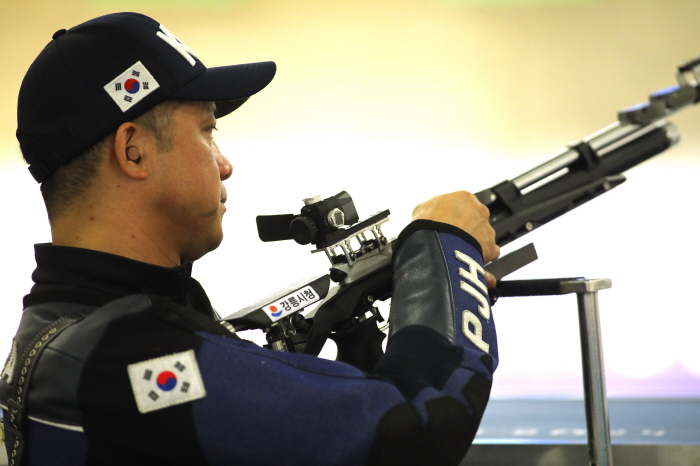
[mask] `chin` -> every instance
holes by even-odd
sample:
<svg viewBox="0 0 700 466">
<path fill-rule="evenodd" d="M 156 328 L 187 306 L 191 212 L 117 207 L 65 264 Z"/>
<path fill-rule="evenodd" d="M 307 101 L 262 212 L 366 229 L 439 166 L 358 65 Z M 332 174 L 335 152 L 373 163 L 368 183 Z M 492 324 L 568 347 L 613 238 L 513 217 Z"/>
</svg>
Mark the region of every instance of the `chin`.
<svg viewBox="0 0 700 466">
<path fill-rule="evenodd" d="M 223 234 L 221 234 L 216 240 L 210 243 L 209 248 L 207 252 L 210 252 L 218 248 L 221 244 L 223 240 Z"/>
<path fill-rule="evenodd" d="M 216 227 L 216 231 L 209 235 L 209 240 L 207 243 L 207 253 L 212 251 L 219 247 L 223 240 L 224 235 L 221 223 L 220 222 L 217 229 Z"/>
<path fill-rule="evenodd" d="M 223 232 L 219 230 L 218 234 L 207 235 L 209 236 L 206 242 L 201 241 L 196 244 L 191 244 L 189 248 L 181 255 L 181 259 L 186 260 L 195 261 L 219 247 L 223 239 Z"/>
</svg>

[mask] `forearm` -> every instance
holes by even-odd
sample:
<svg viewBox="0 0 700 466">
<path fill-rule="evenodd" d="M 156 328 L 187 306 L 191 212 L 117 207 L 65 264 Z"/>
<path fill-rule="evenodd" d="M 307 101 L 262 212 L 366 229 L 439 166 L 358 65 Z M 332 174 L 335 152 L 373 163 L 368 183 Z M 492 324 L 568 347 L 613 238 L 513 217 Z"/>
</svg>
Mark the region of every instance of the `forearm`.
<svg viewBox="0 0 700 466">
<path fill-rule="evenodd" d="M 390 339 L 400 331 L 417 325 L 432 329 L 453 344 L 459 346 L 470 356 L 467 366 L 489 377 L 496 368 L 498 358 L 496 334 L 489 303 L 480 245 L 470 235 L 450 225 L 418 219 L 409 225 L 401 234 L 397 241 L 394 262 L 394 287 L 390 320 Z M 492 368 L 486 367 L 480 362 L 483 356 L 494 360 Z"/>
<path fill-rule="evenodd" d="M 479 243 L 456 227 L 434 222 L 418 221 L 411 224 L 400 236 L 395 254 L 394 287 L 390 320 L 390 336 L 385 354 L 372 375 L 391 380 L 409 402 L 392 410 L 383 418 L 375 445 L 382 445 L 377 453 L 385 463 L 401 456 L 406 462 L 424 458 L 434 464 L 457 464 L 466 453 L 476 433 L 490 394 L 492 375 L 497 363 L 497 349 L 495 329 L 486 297 L 482 258 Z M 405 424 L 414 424 L 411 440 L 407 442 Z"/>
</svg>

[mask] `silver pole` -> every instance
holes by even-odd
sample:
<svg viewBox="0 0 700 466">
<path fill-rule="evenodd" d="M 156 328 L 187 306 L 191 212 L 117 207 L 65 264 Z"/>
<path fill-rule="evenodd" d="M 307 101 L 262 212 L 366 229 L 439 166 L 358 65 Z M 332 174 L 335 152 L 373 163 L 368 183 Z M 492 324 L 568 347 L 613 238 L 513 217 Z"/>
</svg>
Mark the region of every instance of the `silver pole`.
<svg viewBox="0 0 700 466">
<path fill-rule="evenodd" d="M 597 292 L 577 293 L 579 316 L 579 325 L 581 341 L 585 404 L 590 462 L 591 466 L 612 466 L 612 454 L 607 404 L 602 346 L 599 317 Z"/>
<path fill-rule="evenodd" d="M 574 292 L 577 294 L 584 388 L 584 397 L 588 437 L 590 466 L 613 466 L 612 453 L 607 405 L 603 357 L 597 291 L 609 288 L 613 285 L 611 279 L 596 279 L 594 280 L 574 280 L 561 283 L 561 292 L 566 293 Z"/>
<path fill-rule="evenodd" d="M 584 389 L 584 397 L 588 437 L 590 466 L 613 466 L 606 392 L 598 300 L 598 291 L 612 287 L 612 280 L 608 279 L 569 280 L 561 283 L 561 293 L 570 293 L 575 292 L 577 295 Z"/>
</svg>

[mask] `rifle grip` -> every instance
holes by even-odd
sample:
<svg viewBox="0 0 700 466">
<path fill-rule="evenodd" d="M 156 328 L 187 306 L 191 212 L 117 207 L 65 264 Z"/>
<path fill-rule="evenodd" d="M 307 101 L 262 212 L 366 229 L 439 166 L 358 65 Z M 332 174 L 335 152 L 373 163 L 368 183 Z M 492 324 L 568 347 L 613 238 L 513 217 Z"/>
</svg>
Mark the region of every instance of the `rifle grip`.
<svg viewBox="0 0 700 466">
<path fill-rule="evenodd" d="M 386 335 L 377 327 L 376 315 L 360 323 L 349 328 L 334 332 L 329 337 L 337 344 L 337 356 L 335 360 L 349 364 L 365 372 L 371 372 L 383 355 L 382 343 Z"/>
</svg>

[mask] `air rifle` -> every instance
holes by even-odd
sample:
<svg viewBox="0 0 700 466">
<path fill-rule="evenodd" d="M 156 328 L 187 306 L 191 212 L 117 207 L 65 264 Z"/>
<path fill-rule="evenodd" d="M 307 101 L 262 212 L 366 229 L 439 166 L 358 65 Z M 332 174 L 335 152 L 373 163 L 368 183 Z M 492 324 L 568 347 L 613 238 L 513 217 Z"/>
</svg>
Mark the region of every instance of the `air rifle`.
<svg viewBox="0 0 700 466">
<path fill-rule="evenodd" d="M 323 201 L 319 196 L 305 200 L 300 214 L 258 216 L 256 220 L 260 239 L 266 241 L 294 239 L 299 244 L 315 244 L 314 253 L 324 251 L 331 263 L 330 273 L 291 286 L 223 319 L 221 323 L 236 330 L 264 329 L 270 349 L 318 355 L 328 338 L 334 340 L 338 348 L 337 360 L 347 362 L 367 371 L 371 370 L 383 353 L 381 345 L 385 335 L 377 326 L 383 319 L 374 304 L 392 297 L 392 240 L 387 239 L 380 228 L 389 218 L 389 210 L 380 211 L 361 222 L 349 193 L 344 191 Z M 555 154 L 550 160 L 518 176 L 475 194 L 490 211 L 490 222 L 496 233 L 496 244 L 503 246 L 569 211 L 618 186 L 626 180 L 624 172 L 671 147 L 679 141 L 679 132 L 673 123 L 666 121 L 667 116 L 700 100 L 700 57 L 678 67 L 677 85 L 652 93 L 647 102 L 619 111 L 616 122 Z M 537 257 L 531 244 L 486 266 L 499 279 Z M 301 313 L 315 303 L 313 311 Z M 338 285 L 331 288 L 331 280 Z"/>
</svg>

